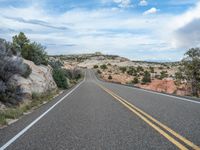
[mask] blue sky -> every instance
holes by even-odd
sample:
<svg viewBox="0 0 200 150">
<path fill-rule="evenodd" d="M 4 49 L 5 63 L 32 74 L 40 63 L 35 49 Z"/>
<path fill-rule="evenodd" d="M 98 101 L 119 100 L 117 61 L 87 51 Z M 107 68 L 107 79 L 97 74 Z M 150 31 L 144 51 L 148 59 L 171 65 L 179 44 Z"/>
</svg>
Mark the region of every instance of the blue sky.
<svg viewBox="0 0 200 150">
<path fill-rule="evenodd" d="M 21 31 L 25 33 L 31 40 L 39 42 L 48 48 L 45 50 L 50 54 L 64 54 L 87 53 L 98 51 L 107 54 L 115 54 L 127 57 L 133 60 L 169 61 L 173 61 L 180 60 L 187 49 L 200 46 L 200 0 L 169 0 L 165 1 L 161 0 L 56 0 L 0 0 L 0 38 L 4 38 L 11 41 L 12 37 L 13 36 Z"/>
</svg>

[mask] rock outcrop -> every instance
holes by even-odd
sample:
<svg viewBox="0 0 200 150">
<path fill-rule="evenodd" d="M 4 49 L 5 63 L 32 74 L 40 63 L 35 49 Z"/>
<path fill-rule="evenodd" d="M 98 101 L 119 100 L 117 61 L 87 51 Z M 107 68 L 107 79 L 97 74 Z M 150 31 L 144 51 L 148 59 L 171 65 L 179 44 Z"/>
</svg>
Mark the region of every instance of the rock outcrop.
<svg viewBox="0 0 200 150">
<path fill-rule="evenodd" d="M 40 94 L 52 91 L 57 89 L 57 87 L 55 81 L 53 80 L 52 73 L 52 68 L 49 66 L 44 66 L 42 65 L 38 66 L 33 63 L 33 62 L 26 60 L 24 60 L 24 63 L 28 64 L 32 70 L 32 72 L 28 78 L 24 78 L 21 76 L 17 74 L 14 75 L 9 79 L 8 84 L 11 87 L 16 87 L 20 90 L 18 91 L 19 95 L 22 95 L 23 99 L 29 99 L 32 97 L 32 93 L 36 93 Z"/>
</svg>

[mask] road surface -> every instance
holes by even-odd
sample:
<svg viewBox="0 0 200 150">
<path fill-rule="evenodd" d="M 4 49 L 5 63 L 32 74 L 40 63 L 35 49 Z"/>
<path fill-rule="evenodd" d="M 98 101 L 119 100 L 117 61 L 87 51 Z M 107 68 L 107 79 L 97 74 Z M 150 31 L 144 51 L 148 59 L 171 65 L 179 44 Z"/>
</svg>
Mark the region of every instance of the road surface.
<svg viewBox="0 0 200 150">
<path fill-rule="evenodd" d="M 49 150 L 84 149 L 88 150 L 92 149 L 105 149 L 122 150 L 129 149 L 133 150 L 140 149 L 164 150 L 183 149 L 199 149 L 200 143 L 200 103 L 196 101 L 173 97 L 121 85 L 99 81 L 91 70 L 87 70 L 85 80 L 69 91 L 67 91 L 59 96 L 54 100 L 36 110 L 32 113 L 21 118 L 20 120 L 6 128 L 0 130 L 0 149 L 19 150 Z"/>
</svg>

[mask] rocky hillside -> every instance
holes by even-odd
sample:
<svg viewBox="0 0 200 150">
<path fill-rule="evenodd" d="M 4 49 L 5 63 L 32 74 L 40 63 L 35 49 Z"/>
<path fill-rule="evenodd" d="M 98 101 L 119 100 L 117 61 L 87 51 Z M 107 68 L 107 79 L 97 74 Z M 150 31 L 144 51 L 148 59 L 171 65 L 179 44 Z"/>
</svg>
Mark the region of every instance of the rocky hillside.
<svg viewBox="0 0 200 150">
<path fill-rule="evenodd" d="M 18 41 L 24 41 L 24 49 L 20 48 L 20 45 L 14 42 L 8 42 L 4 39 L 0 39 L 0 99 L 1 105 L 7 105 L 9 106 L 16 105 L 27 100 L 32 100 L 32 94 L 37 94 L 41 95 L 45 93 L 55 91 L 57 87 L 52 75 L 52 69 L 47 63 L 47 58 L 43 49 L 40 45 L 36 43 L 32 43 L 28 44 L 29 40 L 23 40 L 27 38 L 22 34 L 18 37 L 16 36 L 14 37 L 19 39 L 15 41 L 17 41 L 20 43 L 23 43 Z M 28 60 L 24 59 L 26 56 Z M 34 61 L 30 61 L 31 58 Z M 23 39 L 22 36 L 23 35 Z"/>
<path fill-rule="evenodd" d="M 137 67 L 138 66 L 147 67 L 151 67 L 149 66 L 155 67 L 172 66 L 176 66 L 177 63 L 160 63 L 150 62 L 136 61 L 132 61 L 126 58 L 115 55 L 106 55 L 99 53 L 96 53 L 92 54 L 88 54 L 70 55 L 65 55 L 51 56 L 53 57 L 61 60 L 64 61 L 65 65 L 72 68 L 75 66 L 85 68 L 93 68 L 95 64 L 96 65 L 100 65 L 99 66 L 104 64 L 108 65 L 107 64 L 114 66 L 124 67 L 131 66 Z"/>
<path fill-rule="evenodd" d="M 85 68 L 93 68 L 97 70 L 100 75 L 103 79 L 111 82 L 115 82 L 123 84 L 133 84 L 136 86 L 143 88 L 157 91 L 162 92 L 171 93 L 176 93 L 180 95 L 184 95 L 188 93 L 186 89 L 183 85 L 177 86 L 176 83 L 175 75 L 178 70 L 179 62 L 172 62 L 162 63 L 154 62 L 136 61 L 132 61 L 126 58 L 114 55 L 104 55 L 100 53 L 96 54 L 69 55 L 55 56 L 53 57 L 59 59 L 64 62 L 66 68 L 72 68 L 76 67 Z M 143 77 L 147 75 L 147 80 Z"/>
</svg>

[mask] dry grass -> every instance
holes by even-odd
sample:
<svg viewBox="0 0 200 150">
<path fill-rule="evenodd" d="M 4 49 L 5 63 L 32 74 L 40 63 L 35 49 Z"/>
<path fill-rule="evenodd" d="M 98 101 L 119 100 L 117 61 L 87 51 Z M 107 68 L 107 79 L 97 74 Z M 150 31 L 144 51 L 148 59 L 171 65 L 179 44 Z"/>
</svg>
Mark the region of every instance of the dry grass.
<svg viewBox="0 0 200 150">
<path fill-rule="evenodd" d="M 16 119 L 20 117 L 25 113 L 39 107 L 45 103 L 46 102 L 51 101 L 56 94 L 58 94 L 59 91 L 56 91 L 52 92 L 44 94 L 38 95 L 40 94 L 33 93 L 32 96 L 32 100 L 26 104 L 24 104 L 17 106 L 4 109 L 6 110 L 1 110 L 0 113 L 0 126 L 6 125 L 8 124 L 7 120 L 10 119 L 8 120 L 12 119 Z"/>
</svg>

